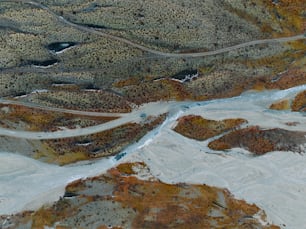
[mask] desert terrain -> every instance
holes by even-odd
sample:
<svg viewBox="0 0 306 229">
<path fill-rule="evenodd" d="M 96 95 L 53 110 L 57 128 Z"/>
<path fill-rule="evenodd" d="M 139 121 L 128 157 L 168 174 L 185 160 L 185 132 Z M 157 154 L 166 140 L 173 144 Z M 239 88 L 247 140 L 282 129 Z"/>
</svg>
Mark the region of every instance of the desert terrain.
<svg viewBox="0 0 306 229">
<path fill-rule="evenodd" d="M 142 1 L 138 0 L 88 0 L 84 1 L 54 0 L 37 1 L 23 0 L 0 0 L 0 219 L 0 228 L 238 228 L 301 228 L 306 225 L 304 204 L 306 191 L 305 173 L 306 133 L 306 10 L 304 0 L 255 1 L 205 0 Z"/>
</svg>

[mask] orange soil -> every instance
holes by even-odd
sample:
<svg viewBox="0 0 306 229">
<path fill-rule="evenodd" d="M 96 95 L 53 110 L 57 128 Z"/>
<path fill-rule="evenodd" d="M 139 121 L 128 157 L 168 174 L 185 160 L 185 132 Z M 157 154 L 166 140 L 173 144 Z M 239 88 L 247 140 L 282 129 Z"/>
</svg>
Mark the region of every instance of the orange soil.
<svg viewBox="0 0 306 229">
<path fill-rule="evenodd" d="M 292 103 L 292 111 L 304 111 L 305 113 L 306 109 L 306 90 L 302 92 L 301 92 L 298 94 L 297 94 Z"/>
<path fill-rule="evenodd" d="M 290 101 L 288 100 L 283 100 L 276 102 L 272 104 L 271 105 L 269 108 L 275 110 L 286 110 L 290 109 Z"/>
<path fill-rule="evenodd" d="M 198 140 L 205 140 L 212 137 L 216 136 L 226 131 L 228 131 L 244 123 L 247 123 L 247 121 L 243 119 L 229 119 L 218 121 L 210 120 L 202 118 L 201 116 L 189 115 L 190 116 L 186 116 L 179 118 L 178 123 L 174 129 L 177 132 L 181 134 L 186 137 Z"/>
<path fill-rule="evenodd" d="M 1 124 L 8 128 L 11 127 L 3 121 L 8 121 L 14 123 L 18 123 L 23 122 L 26 126 L 26 130 L 37 131 L 53 131 L 58 129 L 59 127 L 64 126 L 68 128 L 75 128 L 75 125 L 78 125 L 80 121 L 88 122 L 88 125 L 95 125 L 104 123 L 118 118 L 116 117 L 97 117 L 82 115 L 77 115 L 66 113 L 57 112 L 46 110 L 34 108 L 30 108 L 25 106 L 17 105 L 8 105 L 0 104 L 0 109 L 8 109 L 8 112 L 0 112 Z"/>
<path fill-rule="evenodd" d="M 306 143 L 305 132 L 299 132 L 289 131 L 281 129 L 277 129 L 263 130 L 257 126 L 253 126 L 244 129 L 236 130 L 214 141 L 210 142 L 208 146 L 212 149 L 217 150 L 226 150 L 231 148 L 238 147 L 248 150 L 256 155 L 261 155 L 273 151 L 290 151 L 302 153 L 304 148 L 299 146 Z"/>
<path fill-rule="evenodd" d="M 143 163 L 123 164 L 116 168 L 110 169 L 107 174 L 85 180 L 76 181 L 67 186 L 66 192 L 78 193 L 78 191 L 91 190 L 93 182 L 103 188 L 103 183 L 112 184 L 114 188 L 111 196 L 103 196 L 103 192 L 99 195 L 92 196 L 84 194 L 73 197 L 79 199 L 79 206 L 72 205 L 70 199 L 62 199 L 50 207 L 42 208 L 32 214 L 25 213 L 24 218 L 33 220 L 33 227 L 42 229 L 44 225 L 52 226 L 55 222 L 59 223 L 58 228 L 72 228 L 72 226 L 61 227 L 61 221 L 66 218 L 73 217 L 82 211 L 82 206 L 93 201 L 102 201 L 105 199 L 120 203 L 123 209 L 125 208 L 134 209 L 135 217 L 129 219 L 133 228 L 179 228 L 177 229 L 194 228 L 208 229 L 213 228 L 225 228 L 229 229 L 240 228 L 254 228 L 275 229 L 280 227 L 273 225 L 262 226 L 253 216 L 261 210 L 254 204 L 249 204 L 242 200 L 236 200 L 227 190 L 203 185 L 196 185 L 180 184 L 172 185 L 163 183 L 157 180 L 151 181 L 137 179 L 135 176 L 126 174 L 126 171 L 132 171 L 134 166 L 141 165 L 139 166 L 146 167 Z M 93 209 L 93 214 L 97 214 L 100 209 Z M 120 228 L 121 220 L 118 218 L 118 224 L 116 228 Z M 100 225 L 99 229 L 106 228 L 107 225 Z M 86 217 L 81 219 L 86 223 Z M 260 216 L 265 219 L 264 213 Z"/>
<path fill-rule="evenodd" d="M 62 165 L 72 163 L 81 160 L 86 160 L 113 155 L 120 152 L 125 147 L 141 138 L 145 134 L 161 123 L 165 119 L 166 115 L 162 115 L 158 117 L 148 117 L 148 122 L 144 124 L 132 123 L 128 123 L 105 131 L 90 135 L 70 138 L 64 138 L 52 140 L 44 140 L 42 141 L 46 148 L 46 149 L 38 153 L 42 158 L 46 158 L 47 161 Z"/>
</svg>

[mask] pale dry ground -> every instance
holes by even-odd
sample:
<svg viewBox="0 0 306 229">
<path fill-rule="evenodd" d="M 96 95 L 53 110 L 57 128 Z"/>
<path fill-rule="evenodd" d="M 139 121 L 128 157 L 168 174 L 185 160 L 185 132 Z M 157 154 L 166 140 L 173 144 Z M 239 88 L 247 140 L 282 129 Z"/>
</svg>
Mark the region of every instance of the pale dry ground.
<svg viewBox="0 0 306 229">
<path fill-rule="evenodd" d="M 304 166 L 306 162 L 306 135 L 305 138 L 304 153 L 300 154 L 289 152 L 273 152 L 263 156 L 255 157 L 247 151 L 239 148 L 231 149 L 224 153 L 208 149 L 207 144 L 214 138 L 201 142 L 184 137 L 172 130 L 175 124 L 174 119 L 157 133 L 154 138 L 148 139 L 144 146 L 132 152 L 122 161 L 144 161 L 149 167 L 153 175 L 165 182 L 174 184 L 179 182 L 200 183 L 221 187 L 225 187 L 238 198 L 244 199 L 248 202 L 256 204 L 266 212 L 269 220 L 282 228 L 290 228 L 297 229 L 306 224 L 304 207 L 306 187 Z M 268 110 L 268 105 L 276 99 L 289 97 L 298 91 L 304 89 L 305 85 L 295 89 L 285 91 L 246 94 L 236 98 L 218 100 L 203 106 L 194 107 L 179 115 L 197 114 L 209 119 L 220 120 L 228 118 L 243 118 L 249 121 L 248 125 L 258 125 L 263 128 L 281 128 L 294 131 L 306 131 L 306 118 L 304 114 L 293 112 L 276 112 Z M 291 121 L 299 123 L 295 126 L 289 126 L 285 124 Z"/>
<path fill-rule="evenodd" d="M 26 209 L 33 209 L 46 202 L 54 201 L 63 193 L 64 187 L 68 182 L 82 177 L 93 176 L 104 171 L 118 163 L 126 161 L 143 161 L 148 165 L 154 176 L 167 183 L 187 182 L 192 183 L 202 183 L 228 188 L 237 197 L 256 204 L 266 211 L 270 221 L 279 225 L 284 224 L 291 228 L 299 228 L 298 225 L 305 225 L 303 203 L 306 199 L 304 193 L 306 187 L 304 169 L 305 159 L 304 155 L 294 154 L 290 152 L 275 152 L 259 157 L 251 157 L 249 153 L 240 149 L 234 149 L 227 152 L 219 152 L 208 149 L 207 145 L 208 141 L 200 142 L 183 137 L 172 130 L 178 117 L 189 114 L 196 114 L 213 119 L 236 118 L 245 118 L 252 124 L 260 125 L 265 128 L 280 127 L 289 130 L 306 130 L 306 118 L 302 113 L 292 112 L 276 112 L 268 109 L 267 105 L 278 99 L 289 97 L 298 92 L 304 90 L 306 86 L 304 85 L 292 89 L 281 91 L 266 91 L 258 93 L 247 93 L 238 97 L 227 99 L 213 100 L 208 102 L 180 104 L 173 103 L 168 118 L 161 126 L 150 132 L 142 139 L 122 152 L 128 155 L 121 160 L 105 159 L 89 164 L 82 163 L 67 167 L 61 167 L 45 164 L 22 156 L 5 153 L 1 154 L 2 169 L 0 179 L 2 189 L 0 194 L 2 206 L 1 213 L 11 213 Z M 156 104 L 148 104 L 148 110 L 156 112 Z M 299 121 L 296 126 L 284 125 L 289 121 Z M 48 195 L 52 185 L 55 195 Z"/>
<path fill-rule="evenodd" d="M 284 56 L 284 63 L 280 66 L 269 64 L 270 59 L 288 53 L 304 53 L 303 45 L 293 49 L 292 43 L 306 39 L 296 27 L 286 32 L 278 19 L 262 5 L 237 1 L 224 1 L 224 6 L 217 1 L 157 1 L 116 1 L 115 5 L 110 1 L 97 1 L 97 6 L 92 5 L 89 1 L 68 1 L 60 1 L 46 0 L 41 4 L 34 1 L 24 0 L 11 1 L 0 1 L 1 13 L 0 67 L 1 73 L 0 89 L 1 96 L 15 96 L 27 94 L 39 89 L 49 89 L 54 82 L 75 83 L 84 88 L 91 86 L 106 89 L 112 88 L 114 82 L 134 76 L 139 79 L 145 76 L 156 77 L 170 77 L 181 70 L 207 68 L 217 71 L 209 76 L 214 80 L 217 75 L 219 81 L 232 82 L 250 77 L 279 75 L 298 62 L 294 56 Z M 17 131 L 0 129 L 0 134 L 5 136 L 35 139 L 50 139 L 85 135 L 105 130 L 130 121 L 141 122 L 143 113 L 147 115 L 169 112 L 169 117 L 164 124 L 148 134 L 138 142 L 123 151 L 129 155 L 124 160 L 144 160 L 156 176 L 166 182 L 180 182 L 203 183 L 226 187 L 238 197 L 257 204 L 266 211 L 270 220 L 278 224 L 285 224 L 290 228 L 299 228 L 306 223 L 304 219 L 305 186 L 304 157 L 290 152 L 277 152 L 256 158 L 251 158 L 247 151 L 235 148 L 227 153 L 213 151 L 207 148 L 207 142 L 201 143 L 180 136 L 171 130 L 177 117 L 189 114 L 199 114 L 211 119 L 244 118 L 248 120 L 250 125 L 259 125 L 265 128 L 279 127 L 290 130 L 304 131 L 306 127 L 305 116 L 298 113 L 269 111 L 268 107 L 274 101 L 292 96 L 293 91 L 306 90 L 304 85 L 290 91 L 276 92 L 265 92 L 258 94 L 246 94 L 236 98 L 195 103 L 188 102 L 150 103 L 128 114 L 122 114 L 120 119 L 101 125 L 83 129 L 59 131 L 54 133 Z M 47 165 L 19 155 L 13 155 L 10 150 L 18 152 L 31 150 L 28 146 L 23 148 L 23 140 L 6 153 L 1 153 L 0 186 L 5 188 L 0 191 L 0 213 L 16 212 L 25 209 L 37 208 L 46 202 L 57 200 L 67 183 L 81 177 L 93 176 L 113 166 L 117 163 L 114 159 L 103 159 L 92 164 L 80 163 L 70 167 L 62 167 Z M 74 41 L 76 45 L 62 52 L 53 53 L 45 47 L 50 43 L 57 42 Z M 261 58 L 268 61 L 249 69 L 239 62 L 247 58 L 254 62 Z M 193 81 L 189 86 L 190 90 L 198 91 L 198 84 L 206 81 L 204 77 L 197 81 Z M 48 66 L 35 66 L 39 60 L 53 60 L 57 63 Z M 274 35 L 262 31 L 261 25 L 270 25 Z M 126 90 L 117 89 L 116 93 L 122 96 Z M 285 122 L 298 122 L 296 126 L 288 126 Z M 105 26 L 105 28 L 93 28 L 93 26 Z M 65 110 L 74 114 L 79 112 Z M 160 19 L 166 23 L 160 25 Z M 229 24 L 234 25 L 229 30 Z M 129 15 L 121 14 L 126 11 Z"/>
</svg>

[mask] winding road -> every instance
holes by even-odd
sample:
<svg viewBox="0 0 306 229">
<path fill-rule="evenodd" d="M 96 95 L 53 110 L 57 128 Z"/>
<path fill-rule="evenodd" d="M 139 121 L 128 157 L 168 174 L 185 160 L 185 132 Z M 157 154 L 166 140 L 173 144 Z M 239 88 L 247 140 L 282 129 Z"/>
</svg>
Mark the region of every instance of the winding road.
<svg viewBox="0 0 306 229">
<path fill-rule="evenodd" d="M 260 125 L 267 128 L 273 127 L 284 128 L 300 131 L 306 131 L 306 117 L 296 112 L 284 112 L 280 111 L 272 112 L 266 108 L 268 104 L 277 100 L 289 97 L 296 93 L 306 89 L 306 84 L 286 90 L 280 91 L 272 91 L 241 95 L 237 97 L 201 102 L 159 102 L 146 104 L 135 109 L 130 113 L 112 113 L 90 112 L 56 108 L 10 100 L 0 99 L 0 103 L 19 105 L 35 108 L 81 115 L 96 116 L 119 116 L 118 119 L 99 125 L 78 129 L 47 132 L 18 131 L 0 128 L 0 135 L 29 139 L 51 139 L 80 136 L 100 132 L 130 122 L 140 122 L 144 120 L 142 114 L 156 116 L 167 112 L 172 120 L 167 119 L 164 123 L 165 127 L 160 131 L 153 130 L 151 134 L 141 140 L 144 145 L 153 139 L 152 135 L 157 136 L 149 147 L 141 148 L 137 145 L 133 145 L 130 150 L 135 155 L 129 154 L 136 161 L 143 160 L 149 167 L 152 174 L 165 183 L 201 183 L 221 187 L 225 187 L 238 198 L 257 204 L 266 211 L 271 222 L 275 222 L 288 228 L 299 228 L 305 224 L 305 206 L 306 176 L 305 167 L 306 159 L 299 154 L 273 153 L 261 157 L 251 158 L 238 151 L 232 151 L 221 157 L 217 155 L 208 153 L 201 153 L 205 145 L 178 135 L 170 129 L 178 116 L 189 114 L 198 114 L 210 118 L 217 118 L 221 119 L 238 116 L 247 119 L 250 125 Z M 0 214 L 10 214 L 26 209 L 38 208 L 45 202 L 58 200 L 58 196 L 63 196 L 65 184 L 77 179 L 98 174 L 113 166 L 114 162 L 107 159 L 98 161 L 92 164 L 67 167 L 59 167 L 42 163 L 16 154 L 6 153 L 1 153 L 0 191 Z M 277 42 L 286 42 L 301 39 L 305 39 L 305 35 L 272 39 L 267 39 L 252 41 L 213 51 L 194 53 L 170 53 L 153 50 L 123 38 L 111 35 L 72 23 L 51 11 L 48 7 L 34 1 L 22 0 L 0 0 L 0 2 L 16 2 L 28 4 L 45 10 L 53 15 L 61 22 L 83 31 L 93 33 L 119 41 L 150 53 L 166 57 L 201 57 L 214 55 L 253 45 Z M 287 121 L 300 123 L 296 126 L 286 126 Z"/>
<path fill-rule="evenodd" d="M 145 119 L 142 114 L 145 114 L 145 117 L 150 116 L 157 116 L 169 112 L 173 113 L 182 106 L 188 102 L 176 103 L 178 102 L 161 102 L 149 103 L 139 107 L 135 109 L 129 113 L 100 113 L 71 110 L 55 108 L 46 107 L 42 107 L 32 104 L 26 103 L 26 104 L 9 100 L 1 100 L 0 98 L 0 103 L 11 104 L 15 104 L 29 106 L 35 108 L 39 108 L 48 110 L 52 111 L 56 110 L 57 111 L 75 114 L 82 114 L 82 115 L 118 117 L 119 116 L 120 118 L 98 125 L 82 128 L 72 129 L 68 129 L 51 132 L 44 132 L 22 131 L 13 130 L 4 128 L 0 128 L 0 135 L 5 136 L 28 139 L 54 139 L 81 136 L 97 133 L 103 131 L 120 126 L 127 123 L 137 123 L 141 122 Z"/>
<path fill-rule="evenodd" d="M 216 50 L 204 52 L 175 53 L 165 52 L 152 49 L 124 38 L 109 34 L 99 30 L 85 26 L 80 25 L 72 22 L 57 14 L 50 9 L 46 6 L 34 1 L 28 0 L 0 0 L 0 2 L 14 2 L 19 3 L 28 4 L 33 6 L 44 10 L 49 13 L 55 17 L 61 22 L 78 30 L 98 35 L 114 40 L 124 43 L 130 46 L 149 53 L 165 57 L 179 58 L 196 57 L 202 57 L 215 55 L 225 53 L 234 50 L 254 45 L 263 44 L 275 43 L 280 42 L 288 42 L 302 39 L 306 39 L 305 34 L 296 35 L 296 36 L 276 38 L 269 39 L 265 39 L 250 41 L 228 47 L 223 48 Z"/>
<path fill-rule="evenodd" d="M 67 113 L 76 115 L 80 115 L 98 117 L 121 117 L 126 116 L 130 113 L 114 113 L 108 112 L 110 113 L 104 112 L 96 112 L 77 110 L 68 109 L 53 107 L 51 107 L 38 104 L 29 102 L 24 102 L 13 100 L 6 99 L 0 98 L 0 104 L 15 105 L 25 106 L 31 108 L 39 109 L 44 110 L 56 112 Z"/>
<path fill-rule="evenodd" d="M 76 129 L 70 129 L 52 132 L 41 132 L 19 131 L 11 130 L 3 128 L 0 128 L 0 135 L 30 139 L 51 139 L 71 137 L 86 135 L 96 133 L 122 125 L 129 122 L 140 122 L 144 120 L 142 114 L 157 116 L 166 113 L 170 113 L 174 114 L 183 109 L 186 104 L 193 104 L 189 102 L 159 102 L 146 104 L 134 110 L 130 113 L 113 113 L 91 112 L 56 108 L 27 103 L 16 101 L 1 99 L 0 97 L 0 103 L 5 104 L 23 105 L 29 107 L 47 110 L 74 114 L 78 115 L 97 116 L 120 117 L 117 119 L 100 125 Z M 252 45 L 265 44 L 279 42 L 286 42 L 298 40 L 306 38 L 304 34 L 289 37 L 255 40 L 216 50 L 204 52 L 176 53 L 172 53 L 155 50 L 136 43 L 127 39 L 109 34 L 108 34 L 96 29 L 76 24 L 53 12 L 50 8 L 35 1 L 25 0 L 0 0 L 0 2 L 11 2 L 26 4 L 42 9 L 54 16 L 59 21 L 64 24 L 85 32 L 96 34 L 101 36 L 121 42 L 146 52 L 164 57 L 184 58 L 187 57 L 201 57 L 210 56 L 227 52 Z"/>
<path fill-rule="evenodd" d="M 196 141 L 180 135 L 172 130 L 177 118 L 183 115 L 194 114 L 200 115 L 209 119 L 244 118 L 249 121 L 248 125 L 258 125 L 264 128 L 281 128 L 296 131 L 306 131 L 306 116 L 298 112 L 282 111 L 272 111 L 266 108 L 274 101 L 290 97 L 301 91 L 306 89 L 306 84 L 285 90 L 264 91 L 257 93 L 245 93 L 237 97 L 201 102 L 168 102 L 147 104 L 130 113 L 132 116 L 122 117 L 121 122 L 132 120 L 139 120 L 142 112 L 152 115 L 169 111 L 168 119 L 161 126 L 151 131 L 136 143 L 131 145 L 123 151 L 126 155 L 118 161 L 114 158 L 106 158 L 89 163 L 60 167 L 43 163 L 14 153 L 0 152 L 0 214 L 10 214 L 20 212 L 24 210 L 38 209 L 45 203 L 56 201 L 64 194 L 66 184 L 78 179 L 95 176 L 113 167 L 118 163 L 142 161 L 148 165 L 153 176 L 165 183 L 194 183 L 226 188 L 238 199 L 242 199 L 250 203 L 254 203 L 266 212 L 268 216 L 268 221 L 280 225 L 287 225 L 286 228 L 301 228 L 300 225 L 305 225 L 306 177 L 305 169 L 306 157 L 302 155 L 288 152 L 275 152 L 257 157 L 250 156 L 245 150 L 235 148 L 222 154 L 207 148 L 207 141 Z M 22 132 L 16 131 L 13 136 L 41 138 L 51 136 L 55 133 Z M 91 129 L 85 128 L 80 130 L 93 131 L 108 128 L 107 124 L 96 126 Z M 83 134 L 78 129 L 71 132 L 60 132 L 66 134 Z M 287 126 L 286 122 L 296 122 L 297 126 Z"/>
<path fill-rule="evenodd" d="M 82 136 L 101 132 L 128 123 L 139 123 L 145 120 L 143 113 L 146 116 L 157 116 L 163 114 L 168 113 L 168 118 L 176 120 L 176 118 L 180 116 L 190 109 L 193 110 L 197 110 L 193 107 L 203 110 L 207 105 L 212 106 L 212 104 L 217 104 L 215 108 L 214 108 L 218 114 L 224 112 L 230 115 L 230 109 L 225 104 L 231 105 L 237 101 L 242 104 L 238 107 L 244 107 L 247 103 L 259 104 L 262 106 L 268 105 L 277 100 L 294 96 L 297 93 L 306 89 L 306 85 L 303 85 L 285 90 L 254 93 L 239 96 L 231 98 L 217 99 L 211 101 L 195 102 L 188 101 L 184 102 L 171 101 L 167 102 L 158 102 L 148 103 L 141 106 L 126 114 L 121 114 L 121 117 L 112 121 L 98 125 L 82 128 L 61 130 L 52 132 L 43 132 L 23 131 L 0 128 L 0 135 L 27 139 L 55 139 Z M 83 112 L 81 113 L 87 115 L 95 113 L 93 112 Z M 0 100 L 0 102 L 5 101 L 7 105 L 11 100 Z M 109 115 L 119 116 L 115 112 Z M 223 104 L 219 109 L 218 104 Z M 53 108 L 47 108 L 47 109 L 52 111 Z M 238 113 L 232 117 L 237 117 Z M 286 113 L 281 115 L 286 117 Z M 100 115 L 105 113 L 96 113 Z M 284 125 L 283 128 L 289 128 Z M 73 112 L 79 112 L 81 111 L 70 111 Z M 33 104 L 32 107 L 36 107 Z M 278 116 L 281 114 L 275 114 Z"/>
</svg>

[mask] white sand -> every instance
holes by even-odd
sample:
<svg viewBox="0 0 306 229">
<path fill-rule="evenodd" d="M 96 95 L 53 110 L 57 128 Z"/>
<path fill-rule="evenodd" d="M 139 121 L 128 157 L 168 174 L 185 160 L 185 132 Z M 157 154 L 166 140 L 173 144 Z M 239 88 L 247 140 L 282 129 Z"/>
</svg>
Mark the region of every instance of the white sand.
<svg viewBox="0 0 306 229">
<path fill-rule="evenodd" d="M 153 175 L 167 183 L 174 183 L 181 182 L 205 184 L 227 188 L 239 199 L 244 199 L 248 202 L 255 203 L 260 207 L 265 210 L 271 222 L 278 224 L 286 224 L 288 228 L 301 228 L 300 225 L 306 225 L 306 218 L 304 217 L 306 213 L 305 205 L 306 197 L 306 157 L 301 155 L 290 152 L 275 152 L 259 157 L 252 157 L 243 150 L 235 149 L 226 154 L 219 154 L 206 153 L 206 148 L 203 144 L 192 141 L 173 132 L 166 131 L 159 134 L 151 143 L 134 153 L 128 156 L 123 160 L 132 161 L 143 161 L 148 164 Z"/>
<path fill-rule="evenodd" d="M 118 162 L 131 161 L 144 161 L 150 168 L 153 175 L 165 182 L 170 183 L 184 182 L 205 184 L 228 188 L 237 198 L 244 199 L 248 202 L 256 204 L 267 212 L 269 221 L 279 225 L 286 224 L 284 228 L 299 229 L 306 225 L 306 165 L 306 156 L 287 152 L 276 152 L 258 157 L 251 157 L 249 153 L 241 149 L 234 149 L 226 153 L 213 151 L 207 148 L 208 141 L 200 142 L 186 138 L 172 131 L 177 117 L 189 114 L 202 115 L 206 118 L 216 119 L 233 118 L 244 118 L 248 120 L 250 125 L 259 125 L 266 128 L 280 127 L 290 130 L 306 131 L 306 117 L 299 113 L 284 111 L 272 111 L 266 108 L 276 100 L 292 96 L 296 92 L 306 89 L 306 85 L 284 91 L 266 92 L 254 94 L 250 93 L 234 98 L 197 103 L 172 103 L 166 104 L 160 103 L 161 111 L 158 103 L 141 110 L 150 115 L 152 111 L 157 114 L 166 111 L 170 111 L 170 116 L 162 126 L 152 131 L 137 143 L 125 149 L 127 155 Z M 91 165 L 84 165 L 80 164 L 70 167 L 59 167 L 38 162 L 34 160 L 17 155 L 6 153 L 0 153 L 0 214 L 8 214 L 22 210 L 36 208 L 46 202 L 57 200 L 59 196 L 63 194 L 63 187 L 69 182 L 78 178 L 96 175 L 115 165 L 114 159 L 103 159 Z M 289 121 L 299 122 L 298 126 L 288 126 L 284 124 Z"/>
<path fill-rule="evenodd" d="M 110 160 L 104 159 L 93 165 L 84 165 L 68 167 L 61 167 L 54 165 L 50 165 L 16 154 L 1 152 L 0 157 L 0 214 L 7 214 L 16 213 L 23 210 L 33 210 L 38 208 L 45 203 L 50 203 L 59 199 L 60 196 L 63 196 L 65 187 L 68 183 L 80 178 L 89 176 L 93 176 L 106 171 L 106 169 L 110 168 L 115 164 Z"/>
<path fill-rule="evenodd" d="M 226 188 L 238 198 L 243 199 L 250 203 L 255 203 L 267 213 L 269 221 L 285 228 L 299 229 L 306 225 L 306 210 L 305 206 L 306 200 L 306 156 L 290 152 L 274 152 L 258 157 L 252 157 L 249 152 L 241 149 L 234 149 L 226 153 L 210 150 L 207 146 L 208 141 L 201 142 L 184 137 L 171 130 L 175 125 L 175 121 L 168 121 L 164 128 L 155 134 L 155 138 L 151 140 L 149 144 L 145 144 L 135 152 L 130 154 L 122 160 L 127 161 L 144 161 L 149 166 L 152 173 L 158 178 L 167 183 L 174 183 L 181 182 L 206 184 Z M 277 92 L 266 92 L 258 94 L 246 94 L 235 98 L 218 100 L 206 103 L 190 108 L 180 115 L 195 114 L 217 120 L 227 118 L 244 118 L 248 120 L 250 125 L 259 125 L 265 128 L 273 128 L 278 127 L 290 130 L 306 131 L 306 117 L 299 113 L 286 111 L 272 111 L 267 108 L 273 101 L 290 96 L 306 86 L 302 86 L 285 91 Z M 294 121 L 299 122 L 298 126 L 289 126 L 284 123 Z"/>
</svg>

